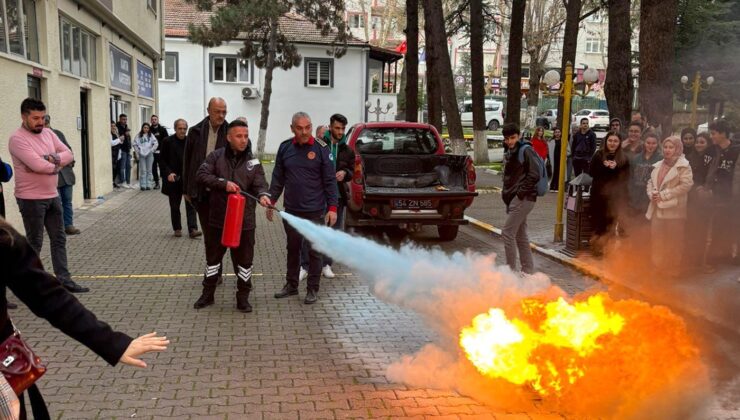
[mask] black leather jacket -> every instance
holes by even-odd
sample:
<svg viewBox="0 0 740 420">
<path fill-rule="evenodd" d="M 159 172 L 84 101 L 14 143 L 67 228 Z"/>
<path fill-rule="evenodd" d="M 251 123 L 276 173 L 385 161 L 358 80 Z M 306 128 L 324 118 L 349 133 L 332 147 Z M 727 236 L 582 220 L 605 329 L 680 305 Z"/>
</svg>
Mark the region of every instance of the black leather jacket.
<svg viewBox="0 0 740 420">
<path fill-rule="evenodd" d="M 210 212 L 209 225 L 216 228 L 223 228 L 228 194 L 226 188 L 227 180 L 236 183 L 241 190 L 249 193 L 256 197 L 264 195 L 268 196 L 268 186 L 263 167 L 258 160 L 254 158 L 249 150 L 235 154 L 229 146 L 213 151 L 197 171 L 197 184 L 208 191 Z M 256 225 L 255 215 L 256 201 L 252 199 L 248 199 L 245 210 L 242 230 L 254 229 Z"/>
</svg>

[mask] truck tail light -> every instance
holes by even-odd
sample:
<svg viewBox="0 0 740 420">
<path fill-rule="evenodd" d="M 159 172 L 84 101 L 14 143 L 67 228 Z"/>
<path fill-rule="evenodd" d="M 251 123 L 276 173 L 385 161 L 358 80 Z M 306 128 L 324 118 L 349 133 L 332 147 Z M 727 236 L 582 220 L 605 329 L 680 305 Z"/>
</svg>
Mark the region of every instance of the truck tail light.
<svg viewBox="0 0 740 420">
<path fill-rule="evenodd" d="M 477 178 L 473 161 L 469 156 L 466 161 L 467 177 L 467 182 L 468 186 L 474 186 Z"/>
<path fill-rule="evenodd" d="M 355 154 L 355 160 L 353 174 L 353 182 L 356 184 L 361 185 L 362 183 L 362 163 L 361 158 L 359 154 Z"/>
</svg>

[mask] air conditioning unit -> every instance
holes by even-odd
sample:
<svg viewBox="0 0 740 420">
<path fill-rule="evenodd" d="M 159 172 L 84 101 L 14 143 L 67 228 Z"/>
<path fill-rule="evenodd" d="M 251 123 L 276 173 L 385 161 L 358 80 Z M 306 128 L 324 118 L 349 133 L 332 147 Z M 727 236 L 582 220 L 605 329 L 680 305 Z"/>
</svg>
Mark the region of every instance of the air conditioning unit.
<svg viewBox="0 0 740 420">
<path fill-rule="evenodd" d="M 242 95 L 243 99 L 254 99 L 258 97 L 259 97 L 259 93 L 257 89 L 248 87 L 246 87 L 242 89 Z"/>
</svg>

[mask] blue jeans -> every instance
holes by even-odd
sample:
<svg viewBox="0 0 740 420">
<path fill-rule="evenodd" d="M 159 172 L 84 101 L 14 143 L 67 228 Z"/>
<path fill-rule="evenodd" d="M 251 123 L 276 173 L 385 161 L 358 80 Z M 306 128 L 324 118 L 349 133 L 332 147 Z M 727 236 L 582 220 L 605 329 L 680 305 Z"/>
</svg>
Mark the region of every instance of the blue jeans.
<svg viewBox="0 0 740 420">
<path fill-rule="evenodd" d="M 74 225 L 73 220 L 73 207 L 72 203 L 73 191 L 73 185 L 67 185 L 58 188 L 59 196 L 61 200 L 63 213 L 63 219 L 65 228 Z"/>
<path fill-rule="evenodd" d="M 308 242 L 304 239 L 301 249 L 300 259 L 301 263 L 301 267 L 308 271 L 309 263 L 309 246 Z M 345 207 L 344 203 L 339 203 L 337 210 L 337 221 L 333 227 L 333 229 L 344 231 L 344 221 Z M 323 260 L 323 266 L 331 266 L 333 262 L 332 258 L 322 254 Z"/>
<path fill-rule="evenodd" d="M 119 161 L 119 168 L 120 172 L 119 177 L 121 183 L 130 184 L 131 166 L 131 154 L 121 151 L 121 157 Z"/>
<path fill-rule="evenodd" d="M 153 186 L 151 181 L 152 177 L 152 169 L 154 158 L 153 152 L 148 155 L 144 156 L 140 156 L 139 161 L 139 182 L 142 189 L 146 188 L 150 188 Z"/>
</svg>

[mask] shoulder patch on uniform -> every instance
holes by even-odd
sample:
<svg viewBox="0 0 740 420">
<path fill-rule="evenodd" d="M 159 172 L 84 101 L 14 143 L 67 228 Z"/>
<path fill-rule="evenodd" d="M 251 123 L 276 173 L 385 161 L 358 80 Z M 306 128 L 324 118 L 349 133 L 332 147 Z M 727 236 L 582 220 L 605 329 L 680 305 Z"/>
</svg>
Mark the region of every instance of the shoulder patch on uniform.
<svg viewBox="0 0 740 420">
<path fill-rule="evenodd" d="M 316 142 L 318 143 L 323 147 L 327 147 L 327 143 L 321 139 L 316 138 Z"/>
</svg>

